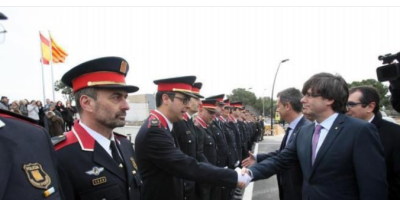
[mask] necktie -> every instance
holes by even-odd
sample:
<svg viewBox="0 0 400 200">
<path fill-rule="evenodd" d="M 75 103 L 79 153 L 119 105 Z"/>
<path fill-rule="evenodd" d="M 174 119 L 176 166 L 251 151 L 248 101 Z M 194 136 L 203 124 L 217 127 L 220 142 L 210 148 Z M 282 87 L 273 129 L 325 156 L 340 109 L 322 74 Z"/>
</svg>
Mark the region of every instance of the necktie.
<svg viewBox="0 0 400 200">
<path fill-rule="evenodd" d="M 317 125 L 315 128 L 314 135 L 313 133 L 312 148 L 312 165 L 313 165 L 316 157 L 316 153 L 317 145 L 319 140 L 320 134 L 320 130 L 321 132 L 322 127 L 321 125 Z"/>
<path fill-rule="evenodd" d="M 115 141 L 113 140 L 111 140 L 110 146 L 112 154 L 112 156 L 115 161 L 122 170 L 124 166 L 124 164 L 118 152 Z"/>
<path fill-rule="evenodd" d="M 288 144 L 291 136 L 289 136 L 289 133 L 291 129 L 289 126 L 286 131 L 286 135 L 287 139 L 286 137 L 286 142 L 284 147 Z"/>
</svg>

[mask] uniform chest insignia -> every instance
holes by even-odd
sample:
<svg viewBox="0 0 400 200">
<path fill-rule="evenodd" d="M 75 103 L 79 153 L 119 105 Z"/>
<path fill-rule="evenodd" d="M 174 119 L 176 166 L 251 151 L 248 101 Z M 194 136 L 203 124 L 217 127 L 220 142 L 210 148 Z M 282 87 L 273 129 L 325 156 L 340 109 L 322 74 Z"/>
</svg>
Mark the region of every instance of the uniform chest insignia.
<svg viewBox="0 0 400 200">
<path fill-rule="evenodd" d="M 4 127 L 5 125 L 5 123 L 4 122 L 0 120 L 0 128 Z"/>
<path fill-rule="evenodd" d="M 41 189 L 46 189 L 50 186 L 51 182 L 51 178 L 50 177 L 43 169 L 40 163 L 30 163 L 28 164 L 23 165 L 23 169 L 25 170 L 27 177 L 30 183 L 35 187 Z"/>
<path fill-rule="evenodd" d="M 98 178 L 92 180 L 93 187 L 94 186 L 99 185 L 107 182 L 107 180 L 105 176 Z"/>
<path fill-rule="evenodd" d="M 89 175 L 93 175 L 97 176 L 102 172 L 104 171 L 104 167 L 99 167 L 95 166 L 95 168 L 94 166 L 91 170 L 84 172 Z"/>
<path fill-rule="evenodd" d="M 137 165 L 133 157 L 130 157 L 130 159 L 134 168 L 134 169 L 138 169 L 137 166 Z"/>
</svg>

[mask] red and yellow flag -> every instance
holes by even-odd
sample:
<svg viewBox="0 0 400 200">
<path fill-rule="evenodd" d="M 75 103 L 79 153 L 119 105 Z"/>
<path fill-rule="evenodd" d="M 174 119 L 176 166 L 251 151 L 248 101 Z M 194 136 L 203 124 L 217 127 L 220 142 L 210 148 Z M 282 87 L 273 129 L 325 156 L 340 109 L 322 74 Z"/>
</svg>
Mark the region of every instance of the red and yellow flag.
<svg viewBox="0 0 400 200">
<path fill-rule="evenodd" d="M 51 58 L 50 57 L 50 44 L 48 40 L 40 33 L 41 47 L 42 53 L 42 57 L 41 59 L 43 64 L 48 65 L 49 65 L 49 62 Z"/>
<path fill-rule="evenodd" d="M 51 44 L 48 39 L 47 39 L 40 33 L 41 44 L 42 52 L 42 63 L 48 65 L 51 58 L 52 58 L 53 63 L 63 63 L 68 55 L 65 50 L 56 43 L 54 39 L 53 39 L 50 34 L 50 38 Z M 50 50 L 50 45 L 51 47 L 51 51 Z M 51 53 L 51 57 L 50 55 L 50 51 Z"/>
</svg>

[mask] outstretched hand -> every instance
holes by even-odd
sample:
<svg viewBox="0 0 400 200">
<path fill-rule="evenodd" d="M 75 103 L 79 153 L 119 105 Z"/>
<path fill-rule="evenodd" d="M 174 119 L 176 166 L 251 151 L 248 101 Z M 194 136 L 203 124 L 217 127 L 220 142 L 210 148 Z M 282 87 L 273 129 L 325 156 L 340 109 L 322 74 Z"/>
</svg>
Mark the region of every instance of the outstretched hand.
<svg viewBox="0 0 400 200">
<path fill-rule="evenodd" d="M 242 161 L 242 166 L 245 167 L 249 167 L 253 165 L 255 163 L 256 163 L 255 157 L 253 153 L 250 151 L 249 152 L 249 157 L 248 157 Z"/>
</svg>

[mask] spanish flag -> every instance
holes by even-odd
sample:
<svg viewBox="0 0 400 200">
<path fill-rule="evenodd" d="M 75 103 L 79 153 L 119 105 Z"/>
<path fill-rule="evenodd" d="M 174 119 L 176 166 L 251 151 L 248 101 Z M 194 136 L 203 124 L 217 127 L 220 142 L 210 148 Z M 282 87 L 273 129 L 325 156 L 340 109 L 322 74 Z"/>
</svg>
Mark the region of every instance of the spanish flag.
<svg viewBox="0 0 400 200">
<path fill-rule="evenodd" d="M 68 55 L 62 47 L 60 47 L 50 35 L 50 41 L 46 38 L 40 33 L 41 44 L 42 52 L 42 63 L 48 65 L 52 57 L 53 64 L 54 63 L 64 63 L 66 58 Z M 51 52 L 50 50 L 50 45 L 51 46 Z"/>
<path fill-rule="evenodd" d="M 50 57 L 50 44 L 48 40 L 40 33 L 39 32 L 40 36 L 41 44 L 42 56 L 41 60 L 43 64 L 48 65 L 49 65 Z"/>
</svg>

